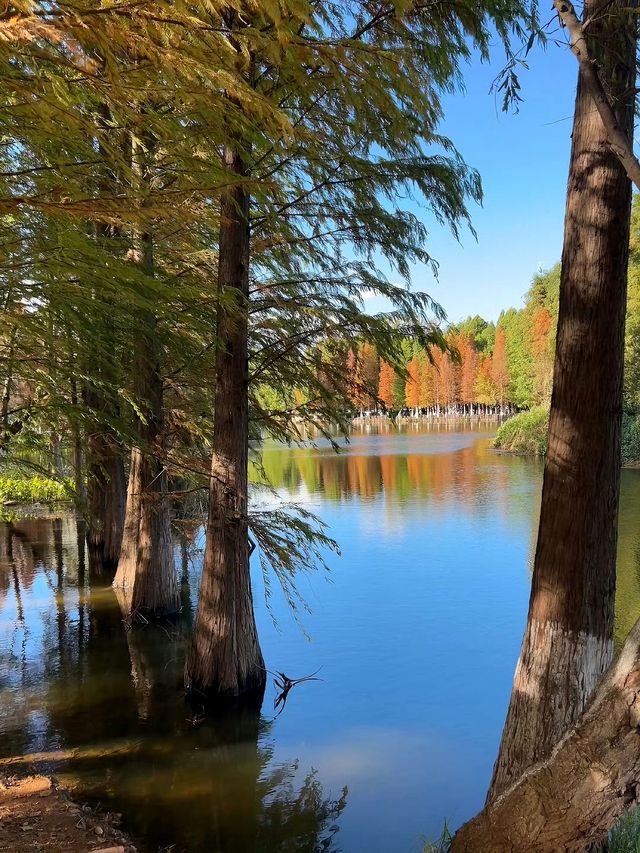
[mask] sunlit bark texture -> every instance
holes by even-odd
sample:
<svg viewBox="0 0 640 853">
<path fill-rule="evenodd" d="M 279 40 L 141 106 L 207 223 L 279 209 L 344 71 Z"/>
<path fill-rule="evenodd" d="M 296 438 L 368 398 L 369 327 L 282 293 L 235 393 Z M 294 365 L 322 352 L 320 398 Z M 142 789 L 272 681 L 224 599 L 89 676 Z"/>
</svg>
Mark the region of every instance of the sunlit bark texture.
<svg viewBox="0 0 640 853">
<path fill-rule="evenodd" d="M 177 612 L 180 606 L 178 581 L 173 558 L 170 507 L 166 472 L 160 453 L 163 434 L 163 388 L 156 331 L 156 319 L 151 312 L 145 311 L 134 348 L 134 381 L 137 399 L 146 401 L 145 418 L 138 418 L 136 425 L 141 445 L 132 447 L 124 529 L 120 558 L 113 586 L 124 592 L 120 597 L 121 604 L 127 601 L 132 614 L 141 613 L 155 617 Z M 148 277 L 153 275 L 153 243 L 150 233 L 138 233 L 134 260 L 141 265 Z M 141 181 L 146 179 L 142 148 L 134 142 L 132 161 Z"/>
<path fill-rule="evenodd" d="M 185 671 L 186 687 L 190 692 L 210 697 L 233 696 L 262 689 L 266 675 L 255 624 L 249 566 L 249 548 L 247 514 L 248 470 L 248 330 L 249 195 L 240 182 L 227 191 L 222 201 L 219 246 L 219 262 L 216 379 L 213 443 L 209 510 L 202 578 L 192 644 Z M 239 152 L 227 145 L 224 156 L 226 165 L 235 176 L 243 176 L 246 170 Z"/>
<path fill-rule="evenodd" d="M 556 355 L 539 529 L 527 625 L 500 748 L 488 797 L 492 799 L 518 778 L 529 765 L 546 758 L 557 741 L 579 717 L 600 676 L 611 662 L 613 651 L 613 618 L 619 478 L 624 337 L 631 187 L 622 165 L 609 145 L 602 121 L 585 87 L 581 69 L 577 89 L 565 223 Z M 635 66 L 634 28 L 620 0 L 608 6 L 607 14 L 596 14 L 597 1 L 587 0 L 584 18 L 596 13 L 589 30 L 591 53 L 599 64 L 603 82 L 625 133 L 632 139 Z"/>
<path fill-rule="evenodd" d="M 640 622 L 631 632 L 619 657 L 602 680 L 578 725 L 566 733 L 546 760 L 529 768 L 517 782 L 488 804 L 482 812 L 458 831 L 449 850 L 453 853 L 582 853 L 604 838 L 620 817 L 637 798 L 640 773 Z"/>
</svg>

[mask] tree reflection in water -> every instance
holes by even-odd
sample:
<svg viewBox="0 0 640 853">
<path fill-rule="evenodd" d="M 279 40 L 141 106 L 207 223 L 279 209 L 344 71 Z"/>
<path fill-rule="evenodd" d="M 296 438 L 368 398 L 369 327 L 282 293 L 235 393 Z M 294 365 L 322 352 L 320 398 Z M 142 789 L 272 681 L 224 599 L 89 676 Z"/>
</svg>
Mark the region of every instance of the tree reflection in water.
<svg viewBox="0 0 640 853">
<path fill-rule="evenodd" d="M 269 723 L 256 705 L 227 709 L 195 726 L 180 689 L 189 611 L 182 622 L 129 628 L 105 575 L 85 551 L 83 526 L 70 516 L 38 519 L 0 526 L 0 595 L 3 609 L 1 675 L 9 688 L 1 698 L 3 760 L 18 758 L 17 768 L 28 765 L 35 751 L 49 753 L 41 767 L 54 772 L 84 798 L 100 800 L 105 807 L 122 813 L 125 825 L 152 850 L 168 845 L 175 851 L 218 851 L 222 853 L 337 853 L 339 819 L 347 804 L 346 788 L 335 797 L 326 794 L 314 770 L 304 773 L 297 763 L 275 764 Z M 176 563 L 182 575 L 184 601 L 188 603 L 188 545 L 184 531 L 177 540 Z M 22 654 L 8 651 L 9 623 L 13 629 L 22 622 Z"/>
</svg>

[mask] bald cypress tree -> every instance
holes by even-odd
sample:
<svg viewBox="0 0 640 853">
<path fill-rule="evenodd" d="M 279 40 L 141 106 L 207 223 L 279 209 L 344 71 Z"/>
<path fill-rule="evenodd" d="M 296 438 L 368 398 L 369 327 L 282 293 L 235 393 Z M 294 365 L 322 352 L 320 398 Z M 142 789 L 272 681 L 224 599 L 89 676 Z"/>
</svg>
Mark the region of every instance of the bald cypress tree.
<svg viewBox="0 0 640 853">
<path fill-rule="evenodd" d="M 555 362 L 540 519 L 527 624 L 505 726 L 489 792 L 491 801 L 535 762 L 544 759 L 569 727 L 579 718 L 595 686 L 612 659 L 623 377 L 624 343 L 631 200 L 631 182 L 596 106 L 589 82 L 590 67 L 580 66 L 575 107 L 565 224 Z M 630 148 L 633 136 L 636 26 L 625 3 L 611 3 L 606 15 L 598 15 L 598 3 L 586 3 L 583 17 L 591 22 L 585 35 L 587 48 Z"/>
<path fill-rule="evenodd" d="M 249 573 L 247 468 L 249 439 L 247 398 L 262 428 L 278 437 L 296 437 L 295 415 L 321 426 L 327 412 L 339 417 L 348 407 L 348 394 L 341 400 L 335 385 L 349 388 L 349 377 L 329 388 L 318 379 L 313 346 L 339 334 L 354 334 L 373 344 L 387 362 L 404 366 L 398 332 L 402 329 L 429 337 L 429 312 L 437 307 L 426 296 L 389 284 L 375 263 L 378 252 L 406 279 L 412 259 L 433 263 L 425 247 L 426 231 L 419 219 L 396 203 L 400 191 L 417 194 L 440 221 L 456 229 L 468 219 L 467 201 L 481 198 L 479 176 L 465 165 L 450 141 L 437 134 L 441 92 L 456 84 L 461 61 L 469 55 L 473 40 L 486 52 L 491 20 L 505 38 L 519 11 L 508 4 L 464 5 L 450 9 L 412 7 L 408 12 L 389 2 L 372 12 L 368 4 L 338 2 L 315 9 L 291 4 L 286 15 L 271 19 L 267 10 L 248 6 L 220 18 L 227 21 L 229 42 L 249 85 L 280 110 L 284 118 L 282 133 L 253 126 L 248 122 L 228 121 L 224 160 L 230 175 L 221 210 L 218 291 L 218 361 L 209 514 L 201 590 L 192 644 L 185 671 L 186 688 L 199 695 L 234 696 L 261 688 L 266 675 L 256 634 Z M 266 411 L 255 392 L 258 384 L 302 389 L 302 402 L 283 406 L 281 411 Z M 361 300 L 366 289 L 390 298 L 397 312 L 385 318 L 367 316 Z M 255 32 L 268 33 L 272 41 L 255 39 Z M 347 260 L 347 246 L 357 260 Z"/>
</svg>

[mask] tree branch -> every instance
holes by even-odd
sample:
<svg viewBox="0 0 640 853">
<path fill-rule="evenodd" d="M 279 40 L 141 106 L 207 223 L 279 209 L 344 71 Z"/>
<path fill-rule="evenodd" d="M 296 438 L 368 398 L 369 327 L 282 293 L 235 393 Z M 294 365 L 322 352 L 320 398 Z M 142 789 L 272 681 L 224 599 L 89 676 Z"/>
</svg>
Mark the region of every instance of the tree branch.
<svg viewBox="0 0 640 853">
<path fill-rule="evenodd" d="M 583 81 L 594 102 L 605 128 L 610 146 L 624 167 L 629 178 L 640 191 L 640 162 L 633 152 L 632 142 L 621 127 L 598 74 L 596 65 L 589 55 L 585 27 L 578 17 L 571 0 L 554 0 L 554 6 L 570 37 L 570 47 L 577 59 L 583 75 Z"/>
</svg>

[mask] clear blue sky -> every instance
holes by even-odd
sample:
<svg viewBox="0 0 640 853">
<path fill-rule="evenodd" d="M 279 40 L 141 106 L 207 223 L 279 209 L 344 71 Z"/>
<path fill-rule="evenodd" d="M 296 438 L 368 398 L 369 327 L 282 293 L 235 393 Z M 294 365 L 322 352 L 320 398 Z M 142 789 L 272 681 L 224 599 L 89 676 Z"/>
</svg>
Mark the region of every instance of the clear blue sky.
<svg viewBox="0 0 640 853">
<path fill-rule="evenodd" d="M 428 250 L 440 263 L 438 282 L 427 268 L 417 265 L 412 276 L 412 289 L 427 291 L 444 307 L 452 323 L 474 313 L 495 321 L 502 308 L 519 307 L 534 273 L 541 267 L 547 268 L 560 259 L 572 116 L 578 63 L 566 48 L 550 44 L 545 51 L 536 47 L 528 56 L 529 69 L 520 72 L 523 101 L 518 114 L 503 114 L 499 101 L 489 91 L 491 83 L 505 62 L 502 48 L 495 47 L 490 65 L 475 59 L 465 70 L 466 91 L 444 99 L 445 117 L 440 130 L 452 139 L 468 163 L 480 171 L 484 190 L 484 206 L 472 208 L 472 220 L 478 236 L 477 242 L 470 233 L 463 233 L 459 245 L 449 232 L 422 214 L 430 230 Z"/>
</svg>

